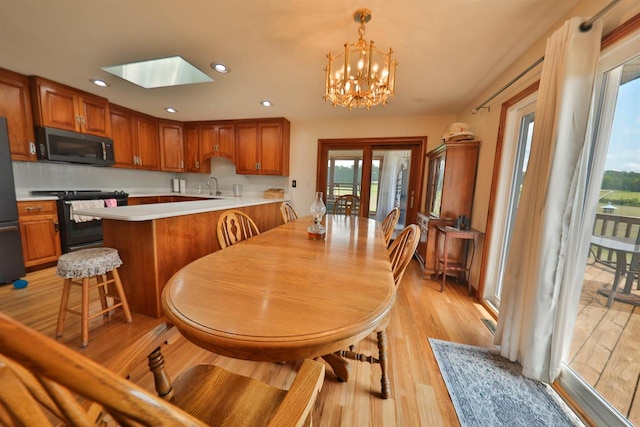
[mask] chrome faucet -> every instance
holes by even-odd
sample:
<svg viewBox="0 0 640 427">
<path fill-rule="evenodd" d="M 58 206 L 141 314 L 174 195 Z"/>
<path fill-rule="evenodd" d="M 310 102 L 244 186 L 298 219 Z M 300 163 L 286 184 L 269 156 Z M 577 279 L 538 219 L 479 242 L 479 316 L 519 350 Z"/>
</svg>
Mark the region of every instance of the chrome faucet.
<svg viewBox="0 0 640 427">
<path fill-rule="evenodd" d="M 207 185 L 209 188 L 209 195 L 213 195 L 214 194 L 211 186 L 211 180 L 213 179 L 215 183 L 215 194 L 216 196 L 220 196 L 223 194 L 222 193 L 218 188 L 218 181 L 216 177 L 212 176 L 210 176 L 207 181 Z"/>
</svg>

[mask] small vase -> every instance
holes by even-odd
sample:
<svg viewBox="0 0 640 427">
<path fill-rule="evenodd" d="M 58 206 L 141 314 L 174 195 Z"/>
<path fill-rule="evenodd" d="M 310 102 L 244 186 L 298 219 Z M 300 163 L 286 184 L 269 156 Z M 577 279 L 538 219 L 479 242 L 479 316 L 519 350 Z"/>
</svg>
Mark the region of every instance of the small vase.
<svg viewBox="0 0 640 427">
<path fill-rule="evenodd" d="M 308 228 L 308 237 L 313 240 L 317 240 L 325 238 L 326 231 L 325 227 L 321 223 L 323 217 L 326 212 L 326 207 L 323 201 L 323 192 L 316 192 L 315 199 L 310 208 L 310 212 L 312 213 L 314 218 L 312 224 Z"/>
</svg>

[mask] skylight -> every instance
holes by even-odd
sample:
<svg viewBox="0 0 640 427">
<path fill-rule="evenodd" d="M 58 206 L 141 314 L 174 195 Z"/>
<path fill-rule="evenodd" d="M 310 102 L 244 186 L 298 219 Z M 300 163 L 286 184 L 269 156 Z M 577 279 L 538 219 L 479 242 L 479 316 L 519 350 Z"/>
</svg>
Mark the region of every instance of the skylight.
<svg viewBox="0 0 640 427">
<path fill-rule="evenodd" d="M 103 70 L 146 89 L 200 83 L 211 82 L 214 80 L 178 55 L 172 57 L 162 58 L 118 65 L 101 67 Z"/>
</svg>

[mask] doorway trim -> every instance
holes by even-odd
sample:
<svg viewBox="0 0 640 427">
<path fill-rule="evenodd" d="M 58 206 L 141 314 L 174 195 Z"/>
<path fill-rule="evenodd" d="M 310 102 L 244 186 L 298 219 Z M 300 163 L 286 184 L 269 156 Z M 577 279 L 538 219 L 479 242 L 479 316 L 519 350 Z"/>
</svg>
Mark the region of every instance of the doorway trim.
<svg viewBox="0 0 640 427">
<path fill-rule="evenodd" d="M 324 191 L 327 180 L 327 172 L 328 152 L 333 149 L 342 150 L 359 149 L 363 150 L 363 159 L 371 159 L 374 149 L 386 149 L 397 150 L 402 149 L 411 150 L 411 166 L 409 176 L 409 188 L 412 193 L 413 203 L 408 203 L 406 221 L 408 223 L 415 223 L 418 210 L 422 207 L 423 193 L 424 170 L 427 142 L 427 136 L 416 136 L 412 137 L 351 138 L 323 139 L 318 140 L 316 191 Z M 369 197 L 369 187 L 371 179 L 371 165 L 363 160 L 361 197 L 361 207 L 366 205 L 367 209 L 361 209 L 361 216 L 368 215 Z"/>
</svg>

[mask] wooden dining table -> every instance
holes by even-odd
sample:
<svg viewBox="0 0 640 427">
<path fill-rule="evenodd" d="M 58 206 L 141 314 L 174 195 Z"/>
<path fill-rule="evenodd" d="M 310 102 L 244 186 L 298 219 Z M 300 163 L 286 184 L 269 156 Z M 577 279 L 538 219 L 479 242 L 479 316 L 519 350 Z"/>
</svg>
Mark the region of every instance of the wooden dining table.
<svg viewBox="0 0 640 427">
<path fill-rule="evenodd" d="M 312 217 L 305 217 L 277 227 L 234 245 L 207 255 L 185 266 L 170 279 L 163 290 L 162 305 L 165 314 L 189 341 L 217 354 L 245 360 L 283 362 L 324 356 L 339 377 L 346 381 L 349 375 L 348 364 L 335 353 L 356 343 L 377 329 L 385 326 L 395 298 L 395 289 L 392 272 L 380 223 L 372 219 L 328 214 L 324 219 L 326 238 L 319 240 L 310 240 L 306 233 Z"/>
</svg>

